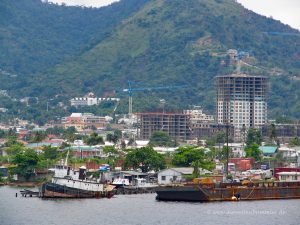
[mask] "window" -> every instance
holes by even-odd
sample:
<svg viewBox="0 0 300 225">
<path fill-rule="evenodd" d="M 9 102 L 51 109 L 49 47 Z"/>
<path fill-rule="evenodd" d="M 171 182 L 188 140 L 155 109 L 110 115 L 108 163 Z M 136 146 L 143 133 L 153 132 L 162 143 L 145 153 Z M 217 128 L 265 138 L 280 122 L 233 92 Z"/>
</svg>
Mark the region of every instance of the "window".
<svg viewBox="0 0 300 225">
<path fill-rule="evenodd" d="M 281 175 L 281 180 L 286 180 L 286 176 L 285 175 Z"/>
<path fill-rule="evenodd" d="M 162 176 L 161 179 L 163 181 L 165 181 L 166 180 L 166 176 Z"/>
<path fill-rule="evenodd" d="M 173 176 L 173 181 L 176 181 L 177 177 L 178 176 Z"/>
</svg>

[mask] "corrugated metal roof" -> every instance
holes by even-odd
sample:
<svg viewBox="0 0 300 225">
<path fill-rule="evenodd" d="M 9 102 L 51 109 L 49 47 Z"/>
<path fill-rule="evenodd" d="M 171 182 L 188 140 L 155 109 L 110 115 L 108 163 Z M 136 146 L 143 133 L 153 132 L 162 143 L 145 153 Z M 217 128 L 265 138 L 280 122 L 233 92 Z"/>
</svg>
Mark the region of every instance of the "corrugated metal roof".
<svg viewBox="0 0 300 225">
<path fill-rule="evenodd" d="M 259 148 L 263 153 L 264 154 L 273 154 L 277 151 L 277 147 L 275 146 L 260 146 Z"/>
</svg>

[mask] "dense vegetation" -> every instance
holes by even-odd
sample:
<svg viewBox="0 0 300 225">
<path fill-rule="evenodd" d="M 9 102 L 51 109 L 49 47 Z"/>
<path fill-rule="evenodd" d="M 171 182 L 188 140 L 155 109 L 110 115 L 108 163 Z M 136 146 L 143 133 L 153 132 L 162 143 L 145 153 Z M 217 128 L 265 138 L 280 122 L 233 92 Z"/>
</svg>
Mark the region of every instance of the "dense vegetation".
<svg viewBox="0 0 300 225">
<path fill-rule="evenodd" d="M 135 86 L 187 85 L 188 88 L 165 90 L 157 92 L 134 94 L 134 111 L 156 110 L 159 106 L 159 99 L 163 98 L 167 101 L 166 108 L 171 109 L 186 107 L 191 104 L 200 104 L 213 114 L 214 108 L 214 99 L 213 78 L 217 75 L 231 72 L 235 69 L 230 63 L 226 53 L 227 49 L 236 49 L 250 52 L 252 63 L 261 69 L 244 66 L 243 70 L 249 73 L 270 76 L 271 88 L 269 111 L 272 118 L 283 117 L 300 118 L 299 84 L 300 60 L 300 36 L 274 36 L 263 33 L 266 31 L 297 32 L 278 21 L 258 15 L 244 8 L 233 0 L 150 0 L 146 1 L 126 0 L 101 9 L 85 9 L 42 4 L 33 0 L 23 2 L 14 0 L 0 3 L 1 26 L 0 37 L 7 45 L 1 45 L 1 67 L 18 75 L 18 81 L 12 76 L 1 76 L 0 89 L 8 89 L 11 94 L 17 96 L 39 96 L 41 100 L 37 107 L 41 112 L 45 111 L 47 99 L 52 99 L 54 107 L 59 101 L 65 102 L 71 97 L 92 91 L 99 95 L 121 95 L 118 91 L 126 86 L 127 80 L 141 82 Z M 47 118 L 73 111 L 69 107 L 66 111 L 51 109 Z M 14 115 L 31 115 L 25 110 L 17 110 Z M 122 100 L 119 110 L 125 112 L 126 101 Z M 103 108 L 114 108 L 109 105 L 102 105 Z"/>
</svg>

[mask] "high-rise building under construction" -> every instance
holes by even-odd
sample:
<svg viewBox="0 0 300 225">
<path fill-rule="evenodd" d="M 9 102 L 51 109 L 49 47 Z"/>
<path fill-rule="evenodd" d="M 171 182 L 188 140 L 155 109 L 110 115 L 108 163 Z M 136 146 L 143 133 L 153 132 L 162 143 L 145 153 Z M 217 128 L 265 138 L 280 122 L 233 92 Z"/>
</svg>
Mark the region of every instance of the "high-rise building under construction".
<svg viewBox="0 0 300 225">
<path fill-rule="evenodd" d="M 229 124 L 234 126 L 236 139 L 239 139 L 243 128 L 255 127 L 259 127 L 267 122 L 267 95 L 269 87 L 267 78 L 263 76 L 253 76 L 242 74 L 233 74 L 231 75 L 217 76 L 215 82 L 217 94 L 216 113 L 217 122 L 221 124 Z"/>
</svg>

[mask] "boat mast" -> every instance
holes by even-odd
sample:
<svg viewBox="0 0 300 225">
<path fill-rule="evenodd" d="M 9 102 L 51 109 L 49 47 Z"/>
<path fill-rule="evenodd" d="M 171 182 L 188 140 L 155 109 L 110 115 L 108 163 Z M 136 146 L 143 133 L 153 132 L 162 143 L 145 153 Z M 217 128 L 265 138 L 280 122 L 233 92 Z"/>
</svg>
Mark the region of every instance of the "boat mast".
<svg viewBox="0 0 300 225">
<path fill-rule="evenodd" d="M 69 149 L 66 156 L 64 167 L 65 165 L 67 168 L 68 164 L 68 160 L 69 154 Z"/>
</svg>

